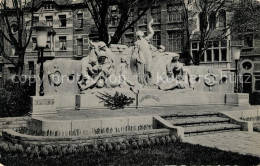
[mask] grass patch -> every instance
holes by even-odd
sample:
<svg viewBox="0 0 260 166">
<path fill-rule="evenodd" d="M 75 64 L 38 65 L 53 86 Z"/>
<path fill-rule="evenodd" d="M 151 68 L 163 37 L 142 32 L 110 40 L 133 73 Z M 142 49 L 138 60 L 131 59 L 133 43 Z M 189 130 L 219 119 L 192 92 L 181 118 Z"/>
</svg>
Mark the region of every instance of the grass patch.
<svg viewBox="0 0 260 166">
<path fill-rule="evenodd" d="M 0 163 L 7 165 L 156 165 L 183 164 L 188 165 L 215 164 L 228 165 L 226 164 L 251 165 L 256 165 L 260 163 L 260 158 L 247 155 L 241 155 L 237 153 L 223 151 L 213 148 L 203 147 L 203 146 L 177 142 L 173 144 L 161 146 L 155 146 L 147 148 L 141 149 L 133 149 L 122 151 L 117 152 L 113 151 L 105 152 L 92 152 L 83 154 L 79 153 L 71 155 L 57 156 L 52 155 L 47 157 L 35 158 L 30 159 L 30 158 L 21 154 L 17 154 L 5 153 L 1 151 Z"/>
</svg>

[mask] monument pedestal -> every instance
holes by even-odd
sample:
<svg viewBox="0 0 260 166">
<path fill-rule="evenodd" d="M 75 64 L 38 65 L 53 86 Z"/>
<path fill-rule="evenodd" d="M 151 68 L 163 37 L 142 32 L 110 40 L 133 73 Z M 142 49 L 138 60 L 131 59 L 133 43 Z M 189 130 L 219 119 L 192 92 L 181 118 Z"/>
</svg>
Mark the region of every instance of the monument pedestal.
<svg viewBox="0 0 260 166">
<path fill-rule="evenodd" d="M 226 104 L 229 105 L 249 105 L 249 94 L 241 93 L 232 93 L 230 94 L 226 94 Z"/>
<path fill-rule="evenodd" d="M 31 116 L 48 116 L 53 114 L 57 114 L 57 110 L 56 112 L 57 106 L 57 100 L 56 96 L 34 96 L 32 97 L 31 98 Z"/>
<path fill-rule="evenodd" d="M 224 93 L 210 92 L 206 92 L 187 90 L 166 91 L 162 91 L 155 89 L 149 89 L 141 90 L 138 95 L 138 100 L 137 97 L 132 91 L 127 91 L 126 89 L 118 90 L 118 92 L 130 97 L 134 98 L 135 100 L 129 107 L 136 108 L 136 100 L 138 101 L 138 108 L 145 107 L 159 107 L 179 105 L 216 105 L 214 104 L 226 105 L 225 100 L 226 94 Z M 100 94 L 96 92 L 87 92 L 86 94 L 82 94 L 76 95 L 76 110 L 93 109 L 104 109 L 104 103 L 97 97 Z M 116 91 L 114 90 L 102 90 L 105 92 L 113 96 Z"/>
</svg>

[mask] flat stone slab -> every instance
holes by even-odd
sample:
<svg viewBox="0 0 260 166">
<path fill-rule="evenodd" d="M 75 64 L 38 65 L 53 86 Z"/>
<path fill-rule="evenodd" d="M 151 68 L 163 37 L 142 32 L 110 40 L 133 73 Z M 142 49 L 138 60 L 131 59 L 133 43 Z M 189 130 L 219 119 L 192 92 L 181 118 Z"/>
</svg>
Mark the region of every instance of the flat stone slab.
<svg viewBox="0 0 260 166">
<path fill-rule="evenodd" d="M 174 125 L 190 125 L 194 124 L 207 123 L 224 123 L 229 122 L 229 118 L 213 117 L 205 117 L 201 118 L 188 118 L 178 119 L 170 120 L 168 121 Z"/>
<path fill-rule="evenodd" d="M 185 134 L 192 133 L 208 132 L 218 131 L 225 130 L 240 129 L 241 129 L 241 126 L 232 124 L 219 124 L 215 125 L 211 125 L 203 126 L 185 127 L 184 130 Z"/>
<path fill-rule="evenodd" d="M 260 133 L 253 132 L 237 131 L 231 131 L 233 132 L 215 133 L 216 134 L 201 135 L 189 137 L 184 137 L 184 142 L 190 143 L 193 144 L 198 144 L 203 146 L 216 148 L 221 150 L 235 152 L 246 155 L 251 155 L 255 156 L 260 157 Z"/>
</svg>

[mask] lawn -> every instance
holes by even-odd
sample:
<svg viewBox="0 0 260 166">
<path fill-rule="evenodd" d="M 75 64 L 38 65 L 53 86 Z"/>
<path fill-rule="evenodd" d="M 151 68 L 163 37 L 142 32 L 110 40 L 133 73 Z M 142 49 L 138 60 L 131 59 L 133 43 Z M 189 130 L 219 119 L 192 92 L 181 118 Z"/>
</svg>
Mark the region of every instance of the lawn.
<svg viewBox="0 0 260 166">
<path fill-rule="evenodd" d="M 83 154 L 77 153 L 78 154 L 59 156 L 52 156 L 36 158 L 29 159 L 31 158 L 22 155 L 16 154 L 7 154 L 1 151 L 0 163 L 7 165 L 63 165 L 156 165 L 183 164 L 187 165 L 216 164 L 225 164 L 254 165 L 258 165 L 260 162 L 260 158 L 247 155 L 241 155 L 236 153 L 223 151 L 217 149 L 205 147 L 198 145 L 193 145 L 186 143 L 177 142 L 169 145 L 156 146 L 140 149 L 129 149 L 129 150 L 114 152 L 116 151 L 104 152 L 91 152 Z"/>
</svg>

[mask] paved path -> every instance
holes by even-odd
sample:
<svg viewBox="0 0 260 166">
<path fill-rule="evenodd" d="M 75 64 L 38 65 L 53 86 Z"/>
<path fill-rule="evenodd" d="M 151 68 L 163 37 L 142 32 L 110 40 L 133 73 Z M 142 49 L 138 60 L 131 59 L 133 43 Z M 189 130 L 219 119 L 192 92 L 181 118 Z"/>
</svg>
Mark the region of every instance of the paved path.
<svg viewBox="0 0 260 166">
<path fill-rule="evenodd" d="M 236 152 L 242 154 L 248 154 L 260 157 L 260 133 L 252 132 L 238 131 L 234 131 L 232 132 L 227 132 L 211 134 L 206 135 L 202 135 L 187 137 L 184 138 L 184 142 L 186 142 L 194 144 L 199 144 L 203 146 L 212 147 L 222 150 Z"/>
</svg>

